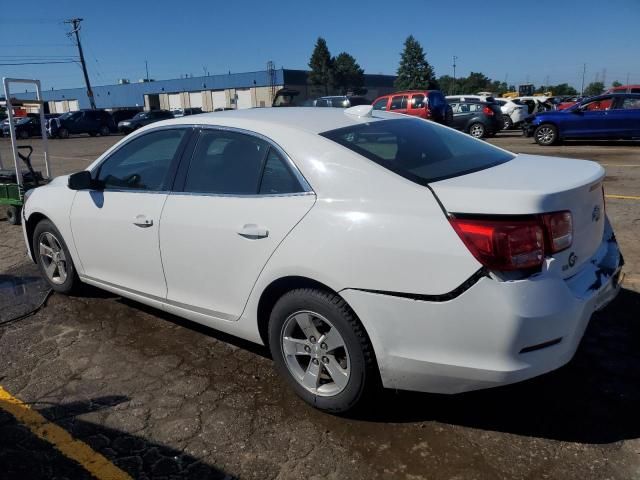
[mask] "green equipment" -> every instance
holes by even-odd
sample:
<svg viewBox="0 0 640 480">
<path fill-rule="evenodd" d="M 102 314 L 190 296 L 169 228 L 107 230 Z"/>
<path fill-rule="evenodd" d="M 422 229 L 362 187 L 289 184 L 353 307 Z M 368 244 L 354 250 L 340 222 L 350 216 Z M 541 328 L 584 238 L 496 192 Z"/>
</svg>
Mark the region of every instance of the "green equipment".
<svg viewBox="0 0 640 480">
<path fill-rule="evenodd" d="M 14 162 L 14 169 L 5 169 L 0 157 L 0 205 L 7 206 L 7 219 L 10 224 L 18 226 L 21 222 L 21 212 L 23 205 L 25 192 L 31 189 L 49 182 L 52 176 L 49 160 L 47 138 L 43 103 L 40 80 L 4 78 L 3 81 L 10 132 L 11 146 Z M 31 163 L 32 145 L 18 145 L 16 136 L 15 125 L 14 108 L 18 108 L 35 105 L 39 106 L 42 143 L 46 173 L 46 177 L 42 176 L 41 172 L 34 170 Z M 11 96 L 10 85 L 15 83 L 36 85 L 36 99 L 26 99 L 22 100 Z M 24 171 L 22 164 L 27 167 Z"/>
</svg>

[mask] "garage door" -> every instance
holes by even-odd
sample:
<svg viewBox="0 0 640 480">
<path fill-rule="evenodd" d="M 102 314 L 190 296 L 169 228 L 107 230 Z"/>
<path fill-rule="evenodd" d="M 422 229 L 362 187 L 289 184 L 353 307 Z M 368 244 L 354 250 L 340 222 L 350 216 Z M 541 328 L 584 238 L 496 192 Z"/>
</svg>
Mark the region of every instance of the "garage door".
<svg viewBox="0 0 640 480">
<path fill-rule="evenodd" d="M 214 110 L 218 108 L 225 108 L 226 106 L 226 98 L 225 91 L 213 91 L 212 94 L 212 100 L 213 108 Z"/>
<path fill-rule="evenodd" d="M 189 95 L 190 107 L 193 108 L 202 108 L 203 104 L 203 97 L 202 92 L 190 92 Z"/>
<path fill-rule="evenodd" d="M 236 90 L 237 96 L 237 108 L 241 109 L 252 108 L 252 100 L 251 89 L 245 90 Z"/>
<path fill-rule="evenodd" d="M 180 98 L 180 94 L 178 93 L 174 93 L 176 94 L 170 94 L 168 95 L 169 103 L 169 109 L 171 110 L 178 109 L 182 108 L 181 100 Z"/>
<path fill-rule="evenodd" d="M 77 100 L 69 100 L 69 110 L 72 111 L 76 111 L 80 110 L 79 103 L 79 101 Z"/>
<path fill-rule="evenodd" d="M 65 101 L 56 101 L 55 104 L 55 113 L 64 113 L 67 111 L 67 107 L 68 103 Z"/>
</svg>

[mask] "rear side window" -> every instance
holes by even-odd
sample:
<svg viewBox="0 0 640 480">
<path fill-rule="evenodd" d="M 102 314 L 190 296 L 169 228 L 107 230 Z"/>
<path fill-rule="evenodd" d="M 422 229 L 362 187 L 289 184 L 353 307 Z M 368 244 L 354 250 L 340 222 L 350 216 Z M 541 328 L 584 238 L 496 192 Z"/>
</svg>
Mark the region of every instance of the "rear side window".
<svg viewBox="0 0 640 480">
<path fill-rule="evenodd" d="M 392 98 L 389 110 L 406 109 L 407 107 L 407 96 L 394 96 Z"/>
<path fill-rule="evenodd" d="M 622 100 L 620 109 L 631 110 L 640 109 L 640 98 L 627 97 Z"/>
<path fill-rule="evenodd" d="M 509 153 L 466 135 L 419 119 L 407 118 L 406 119 L 386 120 L 351 126 L 325 132 L 321 135 L 363 156 L 400 175 L 421 185 L 485 169 L 511 160 L 515 157 Z"/>
<path fill-rule="evenodd" d="M 389 98 L 385 97 L 376 101 L 373 105 L 373 110 L 386 110 L 387 108 L 388 99 Z"/>
<path fill-rule="evenodd" d="M 281 156 L 272 148 L 270 148 L 265 165 L 259 192 L 261 194 L 278 194 L 299 193 L 303 191 L 299 183 Z"/>
<path fill-rule="evenodd" d="M 426 106 L 425 95 L 423 94 L 415 94 L 412 96 L 411 103 L 411 108 L 416 109 L 420 109 L 425 107 Z"/>
<path fill-rule="evenodd" d="M 431 104 L 432 108 L 437 109 L 441 108 L 445 102 L 445 100 L 442 94 L 438 92 L 431 92 L 429 95 L 429 101 Z"/>
<path fill-rule="evenodd" d="M 264 141 L 251 136 L 226 131 L 208 130 L 201 133 L 190 163 L 184 188 L 185 192 L 240 195 L 257 194 L 264 160 L 268 146 Z"/>
</svg>

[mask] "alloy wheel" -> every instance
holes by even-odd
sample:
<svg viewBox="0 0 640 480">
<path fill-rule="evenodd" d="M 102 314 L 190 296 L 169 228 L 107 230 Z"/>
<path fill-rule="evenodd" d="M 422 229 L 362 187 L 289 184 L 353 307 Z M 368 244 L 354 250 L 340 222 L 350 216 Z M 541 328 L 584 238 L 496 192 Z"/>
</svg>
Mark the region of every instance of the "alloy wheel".
<svg viewBox="0 0 640 480">
<path fill-rule="evenodd" d="M 315 395 L 324 396 L 334 396 L 343 391 L 349 381 L 351 370 L 349 355 L 344 339 L 335 326 L 326 317 L 311 311 L 298 311 L 289 316 L 283 325 L 280 337 L 280 343 L 283 356 L 288 369 L 296 381 L 308 391 Z"/>
<path fill-rule="evenodd" d="M 45 232 L 40 236 L 39 243 L 39 251 L 40 261 L 48 278 L 53 284 L 60 285 L 64 283 L 67 279 L 68 273 L 67 268 L 67 260 L 61 244 L 55 236 L 49 232 Z"/>
<path fill-rule="evenodd" d="M 547 145 L 553 143 L 555 135 L 554 130 L 550 127 L 543 126 L 539 128 L 536 132 L 536 139 L 539 143 Z"/>
<path fill-rule="evenodd" d="M 470 131 L 471 136 L 475 138 L 481 138 L 484 134 L 484 128 L 479 124 L 475 124 L 471 126 Z"/>
</svg>

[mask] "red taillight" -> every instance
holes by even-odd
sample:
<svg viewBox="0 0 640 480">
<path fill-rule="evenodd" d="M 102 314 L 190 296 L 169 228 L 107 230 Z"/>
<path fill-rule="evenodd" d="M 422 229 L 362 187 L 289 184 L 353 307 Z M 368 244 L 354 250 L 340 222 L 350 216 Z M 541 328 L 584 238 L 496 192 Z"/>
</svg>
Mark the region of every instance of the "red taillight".
<svg viewBox="0 0 640 480">
<path fill-rule="evenodd" d="M 484 113 L 489 116 L 493 116 L 494 114 L 494 112 L 490 107 L 486 106 L 483 109 L 483 113 Z"/>
<path fill-rule="evenodd" d="M 546 249 L 551 253 L 555 253 L 565 249 L 571 245 L 573 234 L 571 213 L 566 211 L 540 215 L 534 215 L 515 220 L 510 220 L 491 218 L 457 218 L 453 217 L 449 220 L 456 232 L 476 259 L 486 267 L 492 270 L 504 271 L 524 269 L 538 267 L 542 264 Z"/>
<path fill-rule="evenodd" d="M 572 214 L 568 211 L 563 211 L 543 215 L 542 217 L 546 231 L 548 240 L 548 244 L 552 253 L 556 253 L 566 249 L 572 244 L 573 236 Z"/>
</svg>

